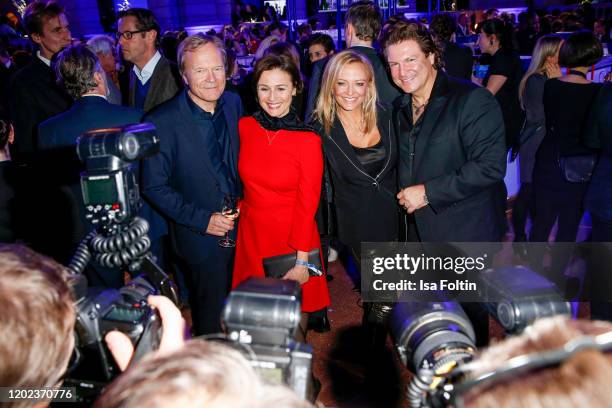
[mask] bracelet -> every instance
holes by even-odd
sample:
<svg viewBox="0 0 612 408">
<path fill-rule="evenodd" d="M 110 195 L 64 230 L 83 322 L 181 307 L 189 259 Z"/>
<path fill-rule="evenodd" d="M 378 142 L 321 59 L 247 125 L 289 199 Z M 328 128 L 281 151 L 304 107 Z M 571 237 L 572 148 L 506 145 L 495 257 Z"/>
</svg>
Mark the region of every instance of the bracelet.
<svg viewBox="0 0 612 408">
<path fill-rule="evenodd" d="M 429 205 L 429 201 L 427 196 L 425 192 L 423 195 L 423 198 L 425 206 Z"/>
<path fill-rule="evenodd" d="M 324 273 L 318 269 L 317 266 L 309 262 L 298 259 L 296 259 L 295 265 L 298 266 L 303 266 L 307 267 L 307 269 L 313 272 L 316 276 L 320 276 Z"/>
</svg>

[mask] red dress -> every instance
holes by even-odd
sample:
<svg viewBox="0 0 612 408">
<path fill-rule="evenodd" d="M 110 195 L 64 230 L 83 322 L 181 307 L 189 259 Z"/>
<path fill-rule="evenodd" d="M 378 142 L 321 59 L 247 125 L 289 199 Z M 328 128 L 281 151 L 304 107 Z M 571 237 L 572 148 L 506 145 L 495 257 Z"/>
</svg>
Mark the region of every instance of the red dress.
<svg viewBox="0 0 612 408">
<path fill-rule="evenodd" d="M 289 130 L 267 131 L 252 116 L 239 120 L 240 147 L 238 169 L 244 187 L 244 198 L 240 203 L 240 218 L 238 226 L 232 288 L 252 276 L 264 277 L 262 259 L 268 257 L 321 248 L 320 239 L 315 219 L 315 214 L 319 203 L 323 168 L 323 158 L 320 138 L 314 132 Z M 311 277 L 302 287 L 302 311 L 311 312 L 329 305 L 330 300 L 325 276 Z"/>
</svg>

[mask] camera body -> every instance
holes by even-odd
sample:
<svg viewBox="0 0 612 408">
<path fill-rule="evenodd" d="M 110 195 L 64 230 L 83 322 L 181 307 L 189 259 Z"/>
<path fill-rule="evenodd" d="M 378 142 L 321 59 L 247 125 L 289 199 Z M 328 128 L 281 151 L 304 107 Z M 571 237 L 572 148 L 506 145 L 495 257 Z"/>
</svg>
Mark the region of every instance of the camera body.
<svg viewBox="0 0 612 408">
<path fill-rule="evenodd" d="M 86 212 L 86 217 L 92 225 L 97 226 L 111 227 L 128 221 L 137 216 L 141 205 L 137 179 L 137 173 L 134 162 L 157 153 L 159 149 L 159 142 L 153 125 L 146 123 L 142 123 L 116 128 L 100 129 L 86 132 L 77 139 L 77 152 L 80 159 L 85 163 L 87 171 L 81 175 L 81 184 Z"/>
<path fill-rule="evenodd" d="M 77 398 L 82 402 L 93 402 L 106 384 L 120 372 L 105 344 L 104 338 L 109 332 L 117 330 L 127 335 L 135 346 L 135 353 L 131 361 L 136 361 L 149 352 L 158 348 L 161 336 L 161 322 L 157 312 L 147 304 L 148 295 L 162 294 L 177 302 L 176 289 L 167 276 L 155 262 L 149 252 L 148 223 L 137 216 L 141 206 L 136 161 L 156 153 L 160 146 L 153 125 L 144 123 L 115 128 L 94 130 L 85 133 L 77 139 L 77 154 L 87 167 L 81 175 L 81 184 L 87 219 L 95 228 L 80 244 L 68 268 L 72 271 L 71 282 L 76 301 L 75 352 L 66 384 L 77 388 Z M 120 289 L 89 288 L 82 273 L 93 258 L 94 264 L 107 268 L 118 268 L 123 271 L 129 270 L 135 278 Z"/>
<path fill-rule="evenodd" d="M 312 367 L 312 349 L 311 345 L 295 342 L 295 335 L 298 329 L 301 315 L 301 289 L 297 281 L 263 278 L 251 278 L 240 285 L 229 294 L 222 316 L 222 323 L 227 335 L 227 339 L 231 341 L 230 345 L 242 353 L 261 376 L 269 381 L 286 384 L 304 399 L 310 399 L 313 394 Z"/>
</svg>

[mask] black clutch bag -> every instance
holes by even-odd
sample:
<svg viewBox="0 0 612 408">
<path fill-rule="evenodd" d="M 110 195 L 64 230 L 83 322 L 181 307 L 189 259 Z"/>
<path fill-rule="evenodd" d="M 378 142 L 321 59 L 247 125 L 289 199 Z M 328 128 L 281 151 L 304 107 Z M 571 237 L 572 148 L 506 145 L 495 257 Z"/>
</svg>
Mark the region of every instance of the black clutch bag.
<svg viewBox="0 0 612 408">
<path fill-rule="evenodd" d="M 295 266 L 297 256 L 295 251 L 293 253 L 264 258 L 263 263 L 264 272 L 266 277 L 281 279 L 289 270 Z M 319 249 L 315 249 L 308 252 L 308 263 L 314 265 L 318 271 L 315 271 L 309 268 L 309 272 L 310 276 L 320 276 L 322 273 L 322 267 Z"/>
</svg>

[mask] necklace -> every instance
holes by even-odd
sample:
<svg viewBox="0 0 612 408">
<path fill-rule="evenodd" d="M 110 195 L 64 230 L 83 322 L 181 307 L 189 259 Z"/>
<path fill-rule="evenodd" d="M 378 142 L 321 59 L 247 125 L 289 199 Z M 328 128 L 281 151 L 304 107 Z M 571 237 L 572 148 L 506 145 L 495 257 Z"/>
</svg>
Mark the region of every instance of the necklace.
<svg viewBox="0 0 612 408">
<path fill-rule="evenodd" d="M 414 115 L 418 117 L 424 110 L 428 103 L 428 98 L 425 102 L 420 105 L 415 104 L 413 99 L 412 103 L 412 106 Z"/>
<path fill-rule="evenodd" d="M 358 137 L 361 142 L 363 142 L 363 140 L 366 136 L 364 131 L 362 130 L 363 126 L 363 117 L 360 122 L 361 126 L 358 128 L 354 126 L 350 121 L 349 124 L 345 123 L 345 122 L 339 114 L 338 117 L 339 118 L 341 123 L 345 129 L 349 129 L 355 133 Z M 347 138 L 348 136 L 348 132 L 344 132 L 347 133 Z"/>
<path fill-rule="evenodd" d="M 278 131 L 273 132 L 273 134 L 271 137 L 267 129 L 263 128 L 266 134 L 268 142 L 269 147 L 282 129 L 276 130 Z"/>
</svg>

